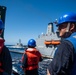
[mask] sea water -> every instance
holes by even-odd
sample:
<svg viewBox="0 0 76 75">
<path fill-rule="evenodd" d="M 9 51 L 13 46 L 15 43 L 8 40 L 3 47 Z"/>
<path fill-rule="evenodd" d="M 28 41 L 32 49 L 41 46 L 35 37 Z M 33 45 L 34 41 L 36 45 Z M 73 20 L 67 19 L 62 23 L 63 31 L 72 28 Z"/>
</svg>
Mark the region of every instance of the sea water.
<svg viewBox="0 0 76 75">
<path fill-rule="evenodd" d="M 10 52 L 12 58 L 12 62 L 13 68 L 16 72 L 18 72 L 19 75 L 24 75 L 24 73 L 20 66 L 21 66 L 20 59 L 21 61 L 22 54 Z M 38 68 L 39 75 L 46 75 L 46 72 L 47 68 L 51 61 L 51 59 L 47 59 L 46 57 L 46 59 L 44 58 L 42 62 L 39 62 L 39 70 Z M 20 51 L 20 49 L 13 49 L 16 50 Z M 10 48 L 9 50 L 11 50 Z"/>
</svg>

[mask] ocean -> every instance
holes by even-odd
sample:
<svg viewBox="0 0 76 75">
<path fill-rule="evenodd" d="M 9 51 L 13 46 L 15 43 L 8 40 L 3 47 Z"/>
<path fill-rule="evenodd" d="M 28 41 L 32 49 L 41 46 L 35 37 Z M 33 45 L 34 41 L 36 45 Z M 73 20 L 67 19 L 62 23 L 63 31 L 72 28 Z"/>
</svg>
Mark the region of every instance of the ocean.
<svg viewBox="0 0 76 75">
<path fill-rule="evenodd" d="M 23 54 L 11 52 L 10 53 L 12 58 L 12 62 L 13 68 L 12 69 L 16 71 L 19 75 L 24 75 L 24 73 L 20 66 L 21 66 L 21 62 L 20 61 Z M 39 70 L 38 68 L 39 75 L 46 75 L 46 72 L 47 68 L 51 61 L 51 59 L 44 58 L 42 62 L 39 62 Z M 9 48 L 10 51 L 12 50 L 19 51 L 24 51 L 24 49 L 21 49 Z M 16 74 L 11 74 L 14 75 Z"/>
</svg>

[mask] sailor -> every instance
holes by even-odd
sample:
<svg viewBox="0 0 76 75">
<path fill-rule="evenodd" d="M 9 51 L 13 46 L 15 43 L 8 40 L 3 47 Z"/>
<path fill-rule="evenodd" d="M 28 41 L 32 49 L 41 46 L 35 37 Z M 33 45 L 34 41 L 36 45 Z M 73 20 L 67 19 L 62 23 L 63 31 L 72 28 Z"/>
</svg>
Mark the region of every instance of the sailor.
<svg viewBox="0 0 76 75">
<path fill-rule="evenodd" d="M 60 33 L 59 32 L 59 37 L 60 35 L 63 39 L 64 38 L 61 42 L 61 43 L 58 47 L 55 53 L 55 55 L 52 61 L 49 65 L 47 71 L 47 75 L 76 75 L 76 13 L 70 12 L 68 13 L 67 13 L 61 16 L 59 19 L 57 26 Z"/>
<path fill-rule="evenodd" d="M 4 26 L 2 20 L 0 18 L 0 75 L 11 75 L 12 69 L 12 61 L 10 53 L 8 49 L 4 44 L 5 40 L 2 38 L 1 37 L 2 31 L 3 33 Z"/>
<path fill-rule="evenodd" d="M 36 41 L 34 39 L 30 39 L 28 42 L 28 46 L 27 51 L 26 49 L 22 57 L 22 67 L 26 75 L 39 75 L 38 72 L 38 65 L 39 61 L 42 61 L 42 57 L 39 51 L 35 48 L 36 46 Z"/>
</svg>

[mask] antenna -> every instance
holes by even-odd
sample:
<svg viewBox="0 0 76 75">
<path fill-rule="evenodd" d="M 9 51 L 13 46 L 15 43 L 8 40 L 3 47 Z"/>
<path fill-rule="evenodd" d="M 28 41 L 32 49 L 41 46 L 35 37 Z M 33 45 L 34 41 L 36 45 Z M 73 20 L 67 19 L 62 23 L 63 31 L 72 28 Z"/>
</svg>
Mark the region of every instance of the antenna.
<svg viewBox="0 0 76 75">
<path fill-rule="evenodd" d="M 54 22 L 52 23 L 57 24 L 58 24 L 58 20 L 56 18 Z"/>
</svg>

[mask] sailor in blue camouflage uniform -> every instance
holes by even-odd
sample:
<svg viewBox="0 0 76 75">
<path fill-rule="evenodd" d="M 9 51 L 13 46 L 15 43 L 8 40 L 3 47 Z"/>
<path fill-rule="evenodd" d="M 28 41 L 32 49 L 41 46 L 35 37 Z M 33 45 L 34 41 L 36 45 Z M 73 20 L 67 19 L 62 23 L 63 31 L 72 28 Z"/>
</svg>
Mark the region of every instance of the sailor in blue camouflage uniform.
<svg viewBox="0 0 76 75">
<path fill-rule="evenodd" d="M 60 45 L 58 47 L 55 53 L 54 57 L 52 61 L 49 65 L 47 69 L 47 75 L 76 75 L 76 13 L 71 12 L 67 13 L 63 15 L 60 17 L 57 25 L 59 32 L 59 36 L 64 39 L 62 40 Z"/>
</svg>

